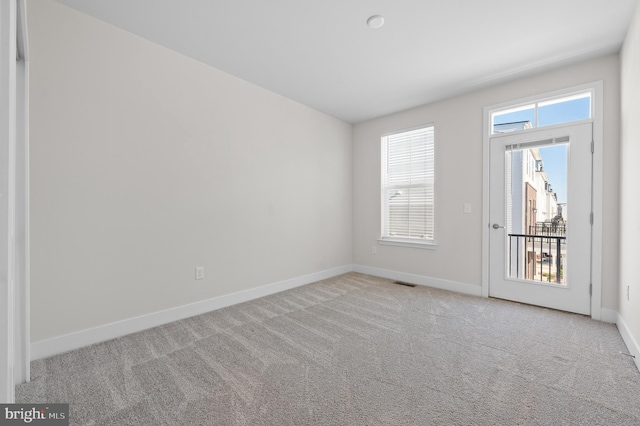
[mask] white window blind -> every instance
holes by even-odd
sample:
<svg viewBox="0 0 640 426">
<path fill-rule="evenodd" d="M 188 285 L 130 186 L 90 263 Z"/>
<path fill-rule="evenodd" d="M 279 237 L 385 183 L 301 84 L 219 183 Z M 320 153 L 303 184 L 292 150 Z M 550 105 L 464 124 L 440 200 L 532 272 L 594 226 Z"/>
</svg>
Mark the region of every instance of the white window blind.
<svg viewBox="0 0 640 426">
<path fill-rule="evenodd" d="M 432 242 L 434 238 L 434 132 L 434 127 L 432 125 L 393 134 L 382 137 L 382 240 L 392 240 L 422 242 Z"/>
</svg>

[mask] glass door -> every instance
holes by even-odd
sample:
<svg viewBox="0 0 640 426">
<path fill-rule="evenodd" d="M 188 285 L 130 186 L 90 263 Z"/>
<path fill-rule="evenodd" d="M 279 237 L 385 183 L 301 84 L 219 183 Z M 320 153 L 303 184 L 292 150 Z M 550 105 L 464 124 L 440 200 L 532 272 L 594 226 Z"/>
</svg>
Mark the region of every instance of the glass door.
<svg viewBox="0 0 640 426">
<path fill-rule="evenodd" d="M 491 224 L 490 253 L 490 275 L 489 296 L 586 314 L 590 314 L 591 196 L 591 123 L 495 136 L 491 138 L 490 207 Z"/>
</svg>

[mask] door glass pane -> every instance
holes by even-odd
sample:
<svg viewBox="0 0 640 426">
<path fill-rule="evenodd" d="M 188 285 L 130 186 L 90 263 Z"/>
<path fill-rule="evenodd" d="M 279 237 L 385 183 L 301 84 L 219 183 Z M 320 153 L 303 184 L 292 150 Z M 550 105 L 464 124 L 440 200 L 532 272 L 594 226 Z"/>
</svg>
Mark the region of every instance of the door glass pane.
<svg viewBox="0 0 640 426">
<path fill-rule="evenodd" d="M 520 147 L 515 149 L 509 146 L 506 152 L 506 229 L 507 277 L 559 285 L 566 285 L 565 273 L 567 262 L 567 175 L 568 143 L 558 144 Z"/>
</svg>

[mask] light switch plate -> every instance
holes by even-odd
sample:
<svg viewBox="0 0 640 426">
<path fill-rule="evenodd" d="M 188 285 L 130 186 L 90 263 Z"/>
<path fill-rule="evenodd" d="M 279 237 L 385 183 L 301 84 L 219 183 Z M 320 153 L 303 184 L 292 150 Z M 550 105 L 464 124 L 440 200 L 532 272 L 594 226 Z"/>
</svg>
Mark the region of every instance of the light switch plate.
<svg viewBox="0 0 640 426">
<path fill-rule="evenodd" d="M 196 267 L 195 272 L 195 278 L 196 280 L 200 280 L 204 279 L 204 267 L 202 266 L 198 267 Z"/>
</svg>

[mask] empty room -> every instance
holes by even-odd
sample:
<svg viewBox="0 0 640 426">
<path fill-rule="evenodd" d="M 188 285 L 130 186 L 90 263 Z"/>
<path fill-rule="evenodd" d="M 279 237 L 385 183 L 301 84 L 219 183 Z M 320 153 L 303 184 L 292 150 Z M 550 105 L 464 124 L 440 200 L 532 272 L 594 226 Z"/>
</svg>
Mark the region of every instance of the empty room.
<svg viewBox="0 0 640 426">
<path fill-rule="evenodd" d="M 143 425 L 625 425 L 640 424 L 640 195 L 640 8 L 637 0 L 342 1 L 246 0 L 1 0 L 0 19 L 0 424 Z"/>
</svg>

